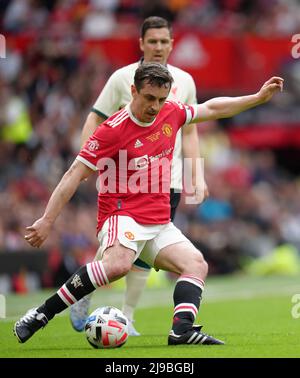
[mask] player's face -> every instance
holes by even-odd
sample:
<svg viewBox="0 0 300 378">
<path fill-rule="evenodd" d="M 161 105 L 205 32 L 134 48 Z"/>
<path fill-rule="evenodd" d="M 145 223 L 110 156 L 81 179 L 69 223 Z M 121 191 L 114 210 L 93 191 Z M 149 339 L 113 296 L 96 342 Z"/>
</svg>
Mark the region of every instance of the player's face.
<svg viewBox="0 0 300 378">
<path fill-rule="evenodd" d="M 157 62 L 162 64 L 166 64 L 167 60 L 172 49 L 173 43 L 173 39 L 171 39 L 170 33 L 167 28 L 152 28 L 147 30 L 143 39 L 140 39 L 140 48 L 144 54 L 144 62 Z"/>
<path fill-rule="evenodd" d="M 131 104 L 131 109 L 135 117 L 141 122 L 149 123 L 153 121 L 161 109 L 165 102 L 168 96 L 169 92 L 169 87 L 161 87 L 155 86 L 145 83 L 138 93 L 136 86 L 132 85 L 132 94 L 133 100 Z"/>
</svg>

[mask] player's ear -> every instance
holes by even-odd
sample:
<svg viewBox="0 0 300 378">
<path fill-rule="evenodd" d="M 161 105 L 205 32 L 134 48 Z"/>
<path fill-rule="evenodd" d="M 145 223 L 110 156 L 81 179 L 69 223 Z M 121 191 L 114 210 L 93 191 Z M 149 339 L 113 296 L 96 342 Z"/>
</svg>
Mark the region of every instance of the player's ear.
<svg viewBox="0 0 300 378">
<path fill-rule="evenodd" d="M 170 53 L 173 49 L 173 47 L 174 39 L 171 39 L 170 42 Z"/>
<path fill-rule="evenodd" d="M 139 42 L 140 50 L 144 52 L 144 42 L 142 38 L 139 38 Z"/>
<path fill-rule="evenodd" d="M 131 93 L 133 99 L 135 97 L 137 93 L 137 89 L 133 83 L 131 86 Z"/>
</svg>

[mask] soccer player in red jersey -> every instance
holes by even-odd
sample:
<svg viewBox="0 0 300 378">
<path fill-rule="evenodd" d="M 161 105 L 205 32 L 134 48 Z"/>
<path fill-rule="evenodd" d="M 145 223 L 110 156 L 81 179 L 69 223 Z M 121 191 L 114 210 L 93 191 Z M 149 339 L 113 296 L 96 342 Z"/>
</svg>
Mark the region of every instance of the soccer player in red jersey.
<svg viewBox="0 0 300 378">
<path fill-rule="evenodd" d="M 57 314 L 96 289 L 125 276 L 135 260 L 139 258 L 155 268 L 177 273 L 179 277 L 174 288 L 174 311 L 172 327 L 168 339 L 168 345 L 185 344 L 223 344 L 224 342 L 201 332 L 201 326 L 193 325 L 198 312 L 208 268 L 203 256 L 170 220 L 169 190 L 170 182 L 168 171 L 171 161 L 177 131 L 186 124 L 228 117 L 267 102 L 278 90 L 282 90 L 283 79 L 276 77 L 269 79 L 256 94 L 239 97 L 221 97 L 210 100 L 202 104 L 188 105 L 166 100 L 170 90 L 173 79 L 166 67 L 158 63 L 146 63 L 139 66 L 136 71 L 132 88 L 132 100 L 130 104 L 103 123 L 89 139 L 52 194 L 43 216 L 27 228 L 26 241 L 34 247 L 40 247 L 49 234 L 55 220 L 74 193 L 82 180 L 86 179 L 93 171 L 99 170 L 100 184 L 98 199 L 98 236 L 102 257 L 102 261 L 95 261 L 82 267 L 52 296 L 39 307 L 28 311 L 14 326 L 14 333 L 20 342 L 25 342 L 39 329 L 43 327 Z"/>
<path fill-rule="evenodd" d="M 177 67 L 168 63 L 168 59 L 173 47 L 172 27 L 166 19 L 154 15 L 145 19 L 141 27 L 140 40 L 140 49 L 143 53 L 143 57 L 139 61 L 120 68 L 111 75 L 92 108 L 84 124 L 81 137 L 83 146 L 98 126 L 115 113 L 130 103 L 132 97 L 130 85 L 133 83 L 135 71 L 141 63 L 157 62 L 166 66 L 173 77 L 173 82 L 167 100 L 179 101 L 188 105 L 197 103 L 196 96 L 196 85 L 191 75 Z M 171 174 L 170 197 L 170 207 L 171 221 L 173 221 L 180 201 L 182 186 L 183 158 L 189 158 L 184 161 L 189 162 L 191 167 L 195 167 L 194 161 L 200 157 L 197 125 L 193 123 L 181 129 L 177 134 L 173 154 Z M 136 259 L 131 269 L 125 277 L 125 290 L 122 309 L 129 321 L 129 336 L 140 336 L 134 324 L 134 313 L 152 268 L 140 259 Z M 91 295 L 85 297 L 70 307 L 70 318 L 73 328 L 79 332 L 83 331 L 87 319 L 91 297 Z M 209 194 L 204 179 L 195 190 L 203 191 L 203 199 Z M 192 178 L 195 182 L 195 169 L 191 168 Z M 96 253 L 95 261 L 101 257 Z M 152 135 L 153 142 L 157 135 Z"/>
</svg>

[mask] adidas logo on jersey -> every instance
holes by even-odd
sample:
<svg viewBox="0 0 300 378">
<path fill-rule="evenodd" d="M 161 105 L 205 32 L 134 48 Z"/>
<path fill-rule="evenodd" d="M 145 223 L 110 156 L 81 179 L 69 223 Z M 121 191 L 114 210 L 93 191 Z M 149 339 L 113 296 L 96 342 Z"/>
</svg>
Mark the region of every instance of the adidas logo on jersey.
<svg viewBox="0 0 300 378">
<path fill-rule="evenodd" d="M 143 146 L 143 144 L 138 138 L 135 143 L 134 148 L 138 148 Z"/>
</svg>

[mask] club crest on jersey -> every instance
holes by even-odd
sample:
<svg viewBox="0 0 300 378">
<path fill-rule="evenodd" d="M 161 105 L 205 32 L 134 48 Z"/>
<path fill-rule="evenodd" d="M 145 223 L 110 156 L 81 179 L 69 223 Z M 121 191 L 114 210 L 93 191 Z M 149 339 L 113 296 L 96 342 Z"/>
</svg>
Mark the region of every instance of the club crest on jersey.
<svg viewBox="0 0 300 378">
<path fill-rule="evenodd" d="M 160 131 L 159 131 L 155 133 L 150 135 L 151 136 L 146 137 L 146 139 L 152 142 L 154 142 L 158 140 L 160 136 Z"/>
<path fill-rule="evenodd" d="M 88 150 L 93 151 L 94 151 L 99 149 L 99 144 L 97 140 L 92 140 L 88 142 L 87 146 Z"/>
<path fill-rule="evenodd" d="M 135 237 L 133 233 L 129 231 L 126 231 L 124 234 L 126 238 L 130 240 L 134 240 Z"/>
<path fill-rule="evenodd" d="M 170 138 L 171 137 L 173 132 L 172 128 L 170 124 L 164 124 L 162 127 L 162 131 L 164 135 Z"/>
</svg>

